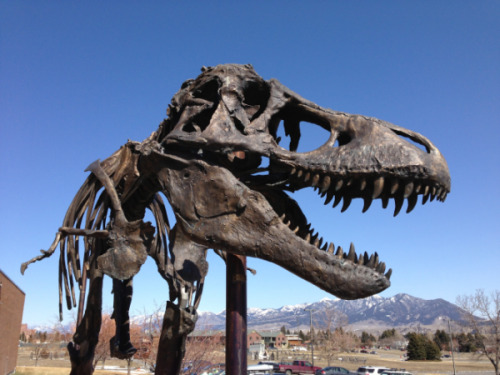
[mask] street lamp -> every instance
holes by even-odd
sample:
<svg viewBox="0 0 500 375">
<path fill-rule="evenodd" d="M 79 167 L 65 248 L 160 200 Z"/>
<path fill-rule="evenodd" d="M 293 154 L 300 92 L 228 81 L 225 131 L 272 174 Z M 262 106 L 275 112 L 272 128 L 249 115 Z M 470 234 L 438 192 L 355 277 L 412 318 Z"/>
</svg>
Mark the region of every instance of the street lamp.
<svg viewBox="0 0 500 375">
<path fill-rule="evenodd" d="M 313 339 L 312 322 L 312 313 L 316 310 L 310 309 L 304 309 L 304 311 L 309 311 L 310 315 L 310 325 L 311 343 L 311 361 L 313 367 L 314 365 L 314 350 Z"/>
<path fill-rule="evenodd" d="M 450 339 L 450 346 L 452 359 L 453 367 L 453 374 L 456 375 L 456 373 L 455 362 L 454 357 L 453 340 L 451 330 L 450 321 L 448 318 L 448 324 Z"/>
</svg>

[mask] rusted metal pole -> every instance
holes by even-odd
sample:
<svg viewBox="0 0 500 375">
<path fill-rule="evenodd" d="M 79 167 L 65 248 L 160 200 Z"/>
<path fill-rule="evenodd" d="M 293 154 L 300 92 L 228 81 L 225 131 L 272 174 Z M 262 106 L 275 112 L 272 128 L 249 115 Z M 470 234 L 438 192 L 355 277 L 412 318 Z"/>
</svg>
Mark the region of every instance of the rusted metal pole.
<svg viewBox="0 0 500 375">
<path fill-rule="evenodd" d="M 231 375 L 247 375 L 247 317 L 246 313 L 247 309 L 246 278 L 246 257 L 227 253 L 226 266 L 226 374 Z"/>
</svg>

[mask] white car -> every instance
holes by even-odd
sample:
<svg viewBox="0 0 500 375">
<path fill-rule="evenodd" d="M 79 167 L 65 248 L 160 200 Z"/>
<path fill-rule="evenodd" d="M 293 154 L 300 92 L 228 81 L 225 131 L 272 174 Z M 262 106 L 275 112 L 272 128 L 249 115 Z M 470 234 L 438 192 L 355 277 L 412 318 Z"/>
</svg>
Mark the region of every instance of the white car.
<svg viewBox="0 0 500 375">
<path fill-rule="evenodd" d="M 273 365 L 267 364 L 260 364 L 256 365 L 251 365 L 247 367 L 247 374 L 260 375 L 268 374 L 272 374 L 273 372 Z"/>
<path fill-rule="evenodd" d="M 388 371 L 390 369 L 385 367 L 366 366 L 362 366 L 357 369 L 357 374 L 360 375 L 379 375 L 383 373 L 384 371 Z"/>
</svg>

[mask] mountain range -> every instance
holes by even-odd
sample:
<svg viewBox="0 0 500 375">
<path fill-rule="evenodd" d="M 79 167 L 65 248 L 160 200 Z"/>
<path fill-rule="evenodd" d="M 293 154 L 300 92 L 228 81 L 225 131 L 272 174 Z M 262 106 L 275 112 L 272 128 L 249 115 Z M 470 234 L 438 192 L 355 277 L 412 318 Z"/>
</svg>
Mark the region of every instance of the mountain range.
<svg viewBox="0 0 500 375">
<path fill-rule="evenodd" d="M 259 308 L 248 308 L 247 313 L 247 320 L 248 330 L 278 330 L 284 326 L 291 331 L 302 329 L 309 330 L 312 318 L 313 326 L 319 329 L 324 329 L 329 325 L 334 328 L 340 324 L 352 330 L 378 331 L 389 328 L 397 328 L 402 331 L 415 330 L 431 330 L 448 328 L 448 320 L 457 324 L 461 318 L 461 311 L 457 306 L 442 299 L 426 300 L 405 294 L 398 294 L 392 297 L 385 298 L 377 295 L 363 299 L 357 300 L 324 299 L 314 303 L 263 309 Z M 197 324 L 197 330 L 209 329 L 220 330 L 225 328 L 226 311 L 220 313 L 200 312 Z"/>
<path fill-rule="evenodd" d="M 429 331 L 433 332 L 437 329 L 443 329 L 448 330 L 448 322 L 451 322 L 452 328 L 457 329 L 461 319 L 461 311 L 459 307 L 442 299 L 426 300 L 406 294 L 398 294 L 392 297 L 382 297 L 377 295 L 359 300 L 324 299 L 314 303 L 283 306 L 279 308 L 247 308 L 247 323 L 248 331 L 255 330 L 265 331 L 278 330 L 284 326 L 291 331 L 303 330 L 308 331 L 312 320 L 313 326 L 317 329 L 335 328 L 341 326 L 355 332 L 367 331 L 380 334 L 385 329 L 397 328 L 402 333 L 410 331 Z M 196 330 L 225 330 L 226 310 L 219 313 L 207 312 L 198 312 L 199 316 L 196 326 Z M 130 318 L 132 324 L 144 325 L 147 318 L 152 316 L 137 315 Z M 51 331 L 53 327 L 45 326 L 33 327 L 29 327 L 41 331 Z M 162 315 L 160 311 L 155 321 L 161 327 Z"/>
</svg>

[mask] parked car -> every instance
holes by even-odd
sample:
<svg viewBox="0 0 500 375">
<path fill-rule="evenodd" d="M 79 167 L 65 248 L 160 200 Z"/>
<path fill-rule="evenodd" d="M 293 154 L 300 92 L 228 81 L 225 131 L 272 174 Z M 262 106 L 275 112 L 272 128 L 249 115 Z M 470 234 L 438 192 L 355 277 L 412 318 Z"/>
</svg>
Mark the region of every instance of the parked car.
<svg viewBox="0 0 500 375">
<path fill-rule="evenodd" d="M 322 369 L 320 367 L 314 366 L 308 361 L 300 361 L 296 360 L 291 363 L 285 363 L 283 362 L 279 364 L 279 372 L 288 374 L 286 375 L 297 374 L 315 374 L 316 370 Z"/>
<path fill-rule="evenodd" d="M 273 374 L 273 365 L 267 364 L 258 364 L 256 365 L 251 365 L 247 367 L 247 374 L 252 375 L 258 375 Z"/>
<path fill-rule="evenodd" d="M 409 372 L 404 369 L 390 369 L 381 373 L 381 375 L 411 375 L 413 374 Z"/>
<path fill-rule="evenodd" d="M 348 375 L 353 374 L 348 370 L 342 367 L 338 367 L 331 366 L 316 370 L 316 371 L 315 375 Z"/>
<path fill-rule="evenodd" d="M 357 369 L 357 374 L 360 375 L 380 375 L 385 371 L 390 370 L 389 368 L 385 367 L 366 366 L 362 366 Z"/>
<path fill-rule="evenodd" d="M 260 361 L 259 360 L 258 365 L 271 365 L 273 367 L 273 371 L 274 371 L 278 372 L 280 367 L 279 364 L 279 363 L 271 361 Z"/>
</svg>

